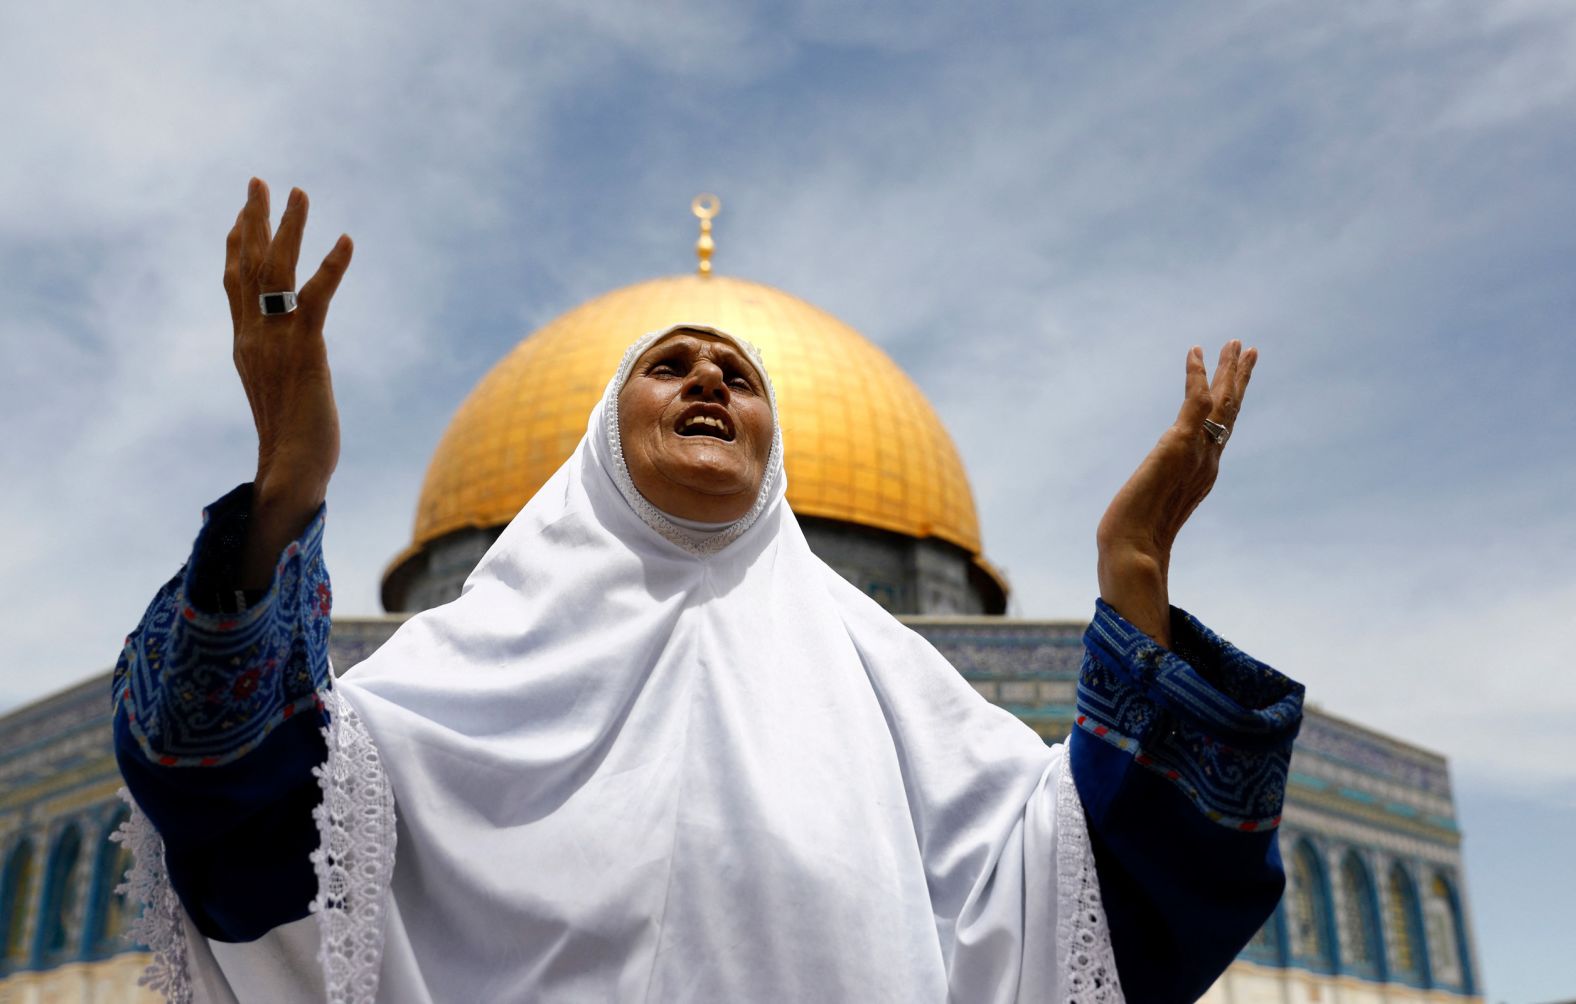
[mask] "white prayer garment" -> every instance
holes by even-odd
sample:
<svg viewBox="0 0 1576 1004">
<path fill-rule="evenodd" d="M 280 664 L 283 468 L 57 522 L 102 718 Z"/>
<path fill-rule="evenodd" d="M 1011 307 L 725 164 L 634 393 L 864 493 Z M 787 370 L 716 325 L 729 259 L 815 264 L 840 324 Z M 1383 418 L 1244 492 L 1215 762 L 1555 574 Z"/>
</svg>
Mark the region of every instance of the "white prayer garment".
<svg viewBox="0 0 1576 1004">
<path fill-rule="evenodd" d="M 1064 751 L 979 696 L 939 653 L 815 557 L 788 506 L 779 431 L 755 507 L 720 531 L 669 520 L 638 493 L 623 463 L 617 398 L 638 356 L 673 329 L 644 336 L 627 351 L 574 453 L 501 534 L 453 603 L 418 614 L 325 696 L 331 715 L 317 912 L 249 944 L 207 943 L 188 928 L 190 980 L 200 999 L 282 1002 L 324 999 L 385 1002 L 572 1001 L 969 1002 L 1121 1000 L 1089 843 Z M 723 332 L 683 325 L 733 342 L 763 372 L 754 350 Z"/>
</svg>

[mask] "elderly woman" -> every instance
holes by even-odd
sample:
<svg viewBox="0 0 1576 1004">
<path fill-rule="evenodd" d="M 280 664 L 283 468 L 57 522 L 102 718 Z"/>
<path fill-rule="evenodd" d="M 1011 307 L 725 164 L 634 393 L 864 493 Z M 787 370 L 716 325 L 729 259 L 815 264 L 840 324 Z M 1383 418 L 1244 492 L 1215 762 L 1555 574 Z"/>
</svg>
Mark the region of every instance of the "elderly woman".
<svg viewBox="0 0 1576 1004">
<path fill-rule="evenodd" d="M 327 666 L 329 591 L 320 551 L 326 491 L 339 450 L 322 328 L 352 248 L 344 236 L 287 309 L 308 201 L 296 190 L 271 238 L 266 188 L 255 179 L 228 243 L 226 280 L 235 326 L 235 359 L 260 433 L 258 476 L 211 506 L 190 562 L 156 597 L 116 666 L 116 751 L 136 805 L 134 890 L 150 903 L 137 935 L 157 951 L 154 984 L 177 1000 L 342 1001 L 1187 1001 L 1201 994 L 1273 909 L 1283 883 L 1274 835 L 1302 688 L 1229 646 L 1167 601 L 1167 558 L 1178 528 L 1210 488 L 1255 357 L 1229 344 L 1210 383 L 1198 349 L 1187 355 L 1187 394 L 1177 421 L 1113 502 L 1100 527 L 1100 593 L 1079 688 L 1079 726 L 1068 744 L 1048 747 L 1014 717 L 982 700 L 937 652 L 818 560 L 788 508 L 775 401 L 764 363 L 744 340 L 697 323 L 647 335 L 631 345 L 572 456 L 508 526 L 451 604 L 413 616 L 376 654 L 336 681 Z"/>
</svg>

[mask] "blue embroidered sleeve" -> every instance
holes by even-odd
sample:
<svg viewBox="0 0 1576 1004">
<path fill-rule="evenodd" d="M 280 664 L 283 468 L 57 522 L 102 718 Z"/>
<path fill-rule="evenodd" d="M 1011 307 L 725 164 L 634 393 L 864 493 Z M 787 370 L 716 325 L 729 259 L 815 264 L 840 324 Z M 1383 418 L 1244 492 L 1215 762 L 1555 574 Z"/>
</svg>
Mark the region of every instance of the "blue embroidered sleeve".
<svg viewBox="0 0 1576 1004">
<path fill-rule="evenodd" d="M 1183 610 L 1172 608 L 1172 651 L 1162 647 L 1099 600 L 1085 639 L 1086 651 L 1079 682 L 1077 725 L 1069 742 L 1072 769 L 1088 823 L 1124 995 L 1130 1002 L 1186 1002 L 1202 995 L 1274 910 L 1285 883 L 1276 839 L 1292 745 L 1301 722 L 1304 687 L 1226 643 Z"/>
<path fill-rule="evenodd" d="M 327 647 L 332 593 L 321 553 L 324 511 L 281 553 L 270 587 L 238 613 L 224 612 L 222 598 L 233 595 L 251 501 L 251 485 L 242 485 L 209 507 L 190 562 L 158 591 L 138 627 L 127 639 L 112 678 L 116 756 L 129 789 L 164 839 L 171 882 L 200 932 L 224 941 L 249 941 L 278 925 L 304 916 L 317 888 L 309 856 L 318 843 L 311 813 L 320 795 L 312 769 L 323 761 L 326 751 L 319 731 L 326 719 L 320 694 L 329 686 Z"/>
</svg>

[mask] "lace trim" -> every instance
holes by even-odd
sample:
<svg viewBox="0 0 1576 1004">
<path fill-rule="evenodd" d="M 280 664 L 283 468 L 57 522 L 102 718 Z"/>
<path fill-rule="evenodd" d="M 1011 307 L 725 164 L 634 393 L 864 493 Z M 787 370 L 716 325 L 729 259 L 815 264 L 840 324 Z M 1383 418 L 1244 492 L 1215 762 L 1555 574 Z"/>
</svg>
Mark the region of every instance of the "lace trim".
<svg viewBox="0 0 1576 1004">
<path fill-rule="evenodd" d="M 1116 965 L 1083 812 L 1070 769 L 1061 770 L 1056 798 L 1057 892 L 1057 940 L 1058 968 L 1062 975 L 1066 1004 L 1123 1004 L 1124 998 L 1119 984 Z"/>
<path fill-rule="evenodd" d="M 323 729 L 328 751 L 326 762 L 313 771 L 323 792 L 323 801 L 314 811 L 321 845 L 311 856 L 318 880 L 318 894 L 309 909 L 319 915 L 321 939 L 320 956 L 329 1001 L 335 1004 L 372 1004 L 376 997 L 383 952 L 386 907 L 393 871 L 396 837 L 394 799 L 376 748 L 360 717 L 335 689 L 325 694 L 331 722 Z"/>
<path fill-rule="evenodd" d="M 115 892 L 126 896 L 128 901 L 143 904 L 140 913 L 128 926 L 127 938 L 148 947 L 154 957 L 137 983 L 163 995 L 171 1004 L 189 1004 L 193 1000 L 183 908 L 169 880 L 162 838 L 126 789 L 122 786 L 117 795 L 130 806 L 130 815 L 109 838 L 132 852 L 132 863 Z"/>
</svg>

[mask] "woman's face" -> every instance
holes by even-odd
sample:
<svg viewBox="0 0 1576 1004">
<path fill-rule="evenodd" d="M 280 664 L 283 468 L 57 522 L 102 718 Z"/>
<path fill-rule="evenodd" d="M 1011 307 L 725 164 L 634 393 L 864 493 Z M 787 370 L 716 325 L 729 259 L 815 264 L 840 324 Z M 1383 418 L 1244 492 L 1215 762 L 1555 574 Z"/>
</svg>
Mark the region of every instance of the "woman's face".
<svg viewBox="0 0 1576 1004">
<path fill-rule="evenodd" d="M 623 451 L 634 485 L 647 500 L 669 515 L 706 522 L 724 522 L 739 518 L 748 511 L 758 495 L 773 437 L 771 408 L 762 379 L 745 356 L 729 342 L 699 331 L 680 330 L 652 345 L 636 361 L 619 396 L 619 424 Z"/>
</svg>

